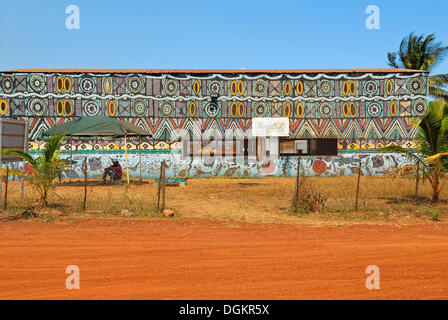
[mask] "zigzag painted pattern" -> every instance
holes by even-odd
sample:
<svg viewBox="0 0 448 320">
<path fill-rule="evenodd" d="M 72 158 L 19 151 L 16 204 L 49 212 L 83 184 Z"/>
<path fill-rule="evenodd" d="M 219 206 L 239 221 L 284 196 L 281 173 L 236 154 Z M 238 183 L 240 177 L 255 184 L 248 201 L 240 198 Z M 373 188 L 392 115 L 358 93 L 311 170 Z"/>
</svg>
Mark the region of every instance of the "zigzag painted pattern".
<svg viewBox="0 0 448 320">
<path fill-rule="evenodd" d="M 42 132 L 54 126 L 81 116 L 103 115 L 122 119 L 142 127 L 153 134 L 153 140 L 142 142 L 143 149 L 178 149 L 180 145 L 176 141 L 179 137 L 181 129 L 188 129 L 195 136 L 206 136 L 225 137 L 229 131 L 240 137 L 250 137 L 252 117 L 290 117 L 290 137 L 337 137 L 340 141 L 340 150 L 352 150 L 375 149 L 391 142 L 413 149 L 416 129 L 412 124 L 413 119 L 417 120 L 427 111 L 427 79 L 424 73 L 412 73 L 316 74 L 239 74 L 235 75 L 217 74 L 165 74 L 155 75 L 141 74 L 73 73 L 66 74 L 52 73 L 14 73 L 2 72 L 0 76 L 0 117 L 10 117 L 28 120 L 31 141 L 29 146 L 34 150 L 42 148 Z M 99 142 L 91 140 L 64 147 L 79 150 L 115 150 L 123 147 L 120 141 Z M 130 142 L 136 148 L 136 142 Z"/>
</svg>

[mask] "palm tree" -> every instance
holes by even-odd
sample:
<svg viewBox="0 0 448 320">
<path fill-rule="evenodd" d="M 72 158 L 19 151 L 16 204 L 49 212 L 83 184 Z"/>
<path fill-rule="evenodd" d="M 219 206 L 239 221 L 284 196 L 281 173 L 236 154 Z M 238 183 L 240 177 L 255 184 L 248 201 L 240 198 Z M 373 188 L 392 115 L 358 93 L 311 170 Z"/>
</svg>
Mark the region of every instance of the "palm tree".
<svg viewBox="0 0 448 320">
<path fill-rule="evenodd" d="M 32 169 L 32 173 L 30 173 L 26 176 L 29 182 L 35 187 L 39 194 L 43 207 L 48 207 L 48 196 L 51 189 L 54 189 L 54 181 L 66 168 L 66 164 L 58 157 L 59 153 L 59 146 L 65 135 L 66 134 L 58 134 L 50 137 L 46 142 L 45 148 L 38 158 L 34 159 L 31 154 L 22 150 L 12 149 L 5 149 L 2 151 L 2 155 L 15 155 L 21 158 L 25 161 L 29 163 Z"/>
<path fill-rule="evenodd" d="M 436 38 L 434 34 L 431 34 L 425 37 L 423 35 L 417 36 L 412 32 L 401 41 L 398 52 L 387 52 L 388 63 L 391 67 L 418 70 L 431 72 L 434 67 L 445 59 L 448 53 L 448 47 L 441 44 L 441 42 L 435 42 Z M 429 91 L 429 95 L 437 99 L 442 99 L 448 103 L 448 74 L 430 75 L 428 79 Z"/>
<path fill-rule="evenodd" d="M 396 145 L 391 145 L 381 148 L 381 151 L 402 153 L 407 155 L 413 161 L 414 165 L 404 166 L 393 171 L 393 174 L 402 173 L 412 170 L 417 170 L 422 172 L 425 178 L 429 179 L 432 189 L 432 201 L 437 203 L 440 199 L 440 195 L 448 179 L 447 173 L 448 171 L 448 160 L 443 157 L 448 155 L 448 141 L 447 137 L 448 129 L 448 105 L 441 100 L 430 102 L 428 111 L 418 124 L 417 141 L 417 152 L 413 152 L 409 150 Z"/>
</svg>

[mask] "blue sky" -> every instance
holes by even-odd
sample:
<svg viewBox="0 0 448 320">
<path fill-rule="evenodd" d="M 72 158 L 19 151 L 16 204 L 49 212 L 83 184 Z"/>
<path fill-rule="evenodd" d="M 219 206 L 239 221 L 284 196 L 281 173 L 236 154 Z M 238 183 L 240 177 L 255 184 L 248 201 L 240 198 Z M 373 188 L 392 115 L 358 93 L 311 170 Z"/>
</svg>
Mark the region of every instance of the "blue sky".
<svg viewBox="0 0 448 320">
<path fill-rule="evenodd" d="M 355 68 L 387 67 L 386 52 L 397 49 L 401 39 L 412 31 L 421 34 L 436 33 L 439 40 L 448 46 L 448 0 L 415 1 L 386 0 L 269 1 L 233 0 L 169 1 L 65 0 L 20 1 L 0 0 L 0 71 L 15 68 L 245 68 Z M 73 4 L 80 8 L 80 30 L 69 30 L 65 27 L 66 7 Z M 380 8 L 380 30 L 368 30 L 365 26 L 366 15 L 365 8 L 372 4 Z M 438 66 L 433 72 L 448 73 L 448 60 Z"/>
</svg>

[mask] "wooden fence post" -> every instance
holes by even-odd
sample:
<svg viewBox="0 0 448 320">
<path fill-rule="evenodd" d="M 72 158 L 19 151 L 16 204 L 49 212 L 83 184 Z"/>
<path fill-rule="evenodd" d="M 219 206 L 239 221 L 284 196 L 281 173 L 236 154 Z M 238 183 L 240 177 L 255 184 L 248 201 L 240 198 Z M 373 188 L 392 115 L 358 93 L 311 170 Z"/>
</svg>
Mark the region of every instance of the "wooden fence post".
<svg viewBox="0 0 448 320">
<path fill-rule="evenodd" d="M 361 164 L 362 159 L 360 159 L 359 162 L 358 176 L 357 183 L 356 195 L 355 210 L 356 211 L 358 210 L 358 206 L 359 192 L 360 183 L 361 171 Z"/>
<path fill-rule="evenodd" d="M 160 172 L 158 185 L 157 198 L 157 211 L 160 211 L 160 204 L 161 188 L 162 180 L 163 166 L 164 162 L 161 163 Z"/>
<path fill-rule="evenodd" d="M 83 172 L 84 170 L 84 196 L 83 207 L 83 211 L 87 210 L 86 209 L 87 193 L 87 157 L 85 157 Z"/>
<path fill-rule="evenodd" d="M 418 195 L 418 191 L 419 177 L 420 162 L 418 161 L 417 169 L 416 173 L 416 177 L 415 192 L 415 197 L 419 196 Z"/>
<path fill-rule="evenodd" d="M 163 178 L 162 187 L 162 212 L 165 208 L 165 184 L 166 168 L 166 164 L 164 159 L 163 162 L 163 175 L 162 180 Z"/>
<path fill-rule="evenodd" d="M 300 156 L 298 156 L 297 161 L 297 172 L 295 194 L 293 201 L 293 205 L 296 212 L 297 212 L 298 208 L 298 200 L 300 189 L 300 160 L 301 160 Z"/>
<path fill-rule="evenodd" d="M 9 167 L 7 164 L 6 168 L 5 185 L 5 191 L 4 198 L 3 209 L 6 209 L 7 205 L 7 200 L 8 188 L 9 172 Z"/>
</svg>

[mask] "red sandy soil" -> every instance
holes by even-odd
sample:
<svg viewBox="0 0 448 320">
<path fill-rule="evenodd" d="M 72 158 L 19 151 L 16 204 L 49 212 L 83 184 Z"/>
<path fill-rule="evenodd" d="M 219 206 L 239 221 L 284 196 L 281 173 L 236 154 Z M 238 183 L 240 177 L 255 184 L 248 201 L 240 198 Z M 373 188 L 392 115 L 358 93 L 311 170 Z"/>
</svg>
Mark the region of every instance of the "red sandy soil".
<svg viewBox="0 0 448 320">
<path fill-rule="evenodd" d="M 0 221 L 0 299 L 448 299 L 448 224 L 441 223 L 405 226 L 358 225 L 343 227 L 326 227 L 212 222 L 182 218 L 164 219 L 100 219 L 78 218 L 76 224 L 60 221 L 45 223 L 34 220 Z M 380 290 L 368 290 L 365 285 L 366 277 L 365 270 L 368 265 L 380 266 Z M 80 290 L 66 290 L 66 265 L 77 265 L 80 269 Z"/>
</svg>

